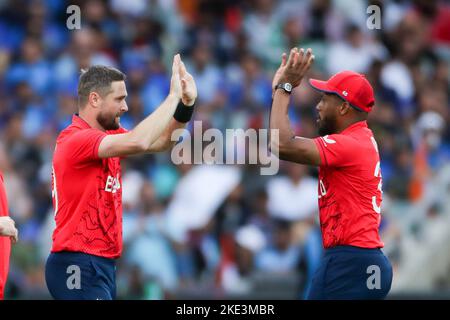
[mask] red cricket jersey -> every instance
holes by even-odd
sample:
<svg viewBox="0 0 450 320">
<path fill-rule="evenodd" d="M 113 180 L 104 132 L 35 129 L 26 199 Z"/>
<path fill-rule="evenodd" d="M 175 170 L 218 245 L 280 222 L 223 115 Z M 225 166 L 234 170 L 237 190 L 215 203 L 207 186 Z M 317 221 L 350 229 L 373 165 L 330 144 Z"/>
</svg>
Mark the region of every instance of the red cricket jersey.
<svg viewBox="0 0 450 320">
<path fill-rule="evenodd" d="M 340 245 L 349 245 L 366 248 L 380 248 L 384 246 L 379 235 L 379 227 L 381 219 L 382 183 L 379 154 L 377 144 L 371 131 L 368 127 L 366 121 L 360 121 L 350 126 L 339 134 L 333 134 L 320 137 L 314 139 L 320 153 L 321 163 L 319 170 L 319 201 L 320 221 L 324 248 L 328 248 Z"/>
<path fill-rule="evenodd" d="M 8 275 L 9 267 L 9 262 L 11 247 L 11 239 L 8 237 L 0 236 L 0 300 L 4 299 L 4 291 Z M 4 181 L 2 173 L 0 171 L 0 216 L 8 216 L 8 206 L 5 188 L 4 185 Z"/>
<path fill-rule="evenodd" d="M 117 130 L 104 132 L 94 128 L 75 114 L 72 119 L 72 124 L 62 131 L 57 139 L 53 158 L 52 183 L 52 194 L 56 225 L 53 235 L 53 243 L 52 252 L 67 251 L 82 252 L 107 258 L 117 258 L 121 255 L 122 247 L 122 198 L 120 157 L 102 159 L 98 157 L 98 148 L 103 138 L 109 134 L 115 134 L 127 132 L 122 128 Z"/>
</svg>

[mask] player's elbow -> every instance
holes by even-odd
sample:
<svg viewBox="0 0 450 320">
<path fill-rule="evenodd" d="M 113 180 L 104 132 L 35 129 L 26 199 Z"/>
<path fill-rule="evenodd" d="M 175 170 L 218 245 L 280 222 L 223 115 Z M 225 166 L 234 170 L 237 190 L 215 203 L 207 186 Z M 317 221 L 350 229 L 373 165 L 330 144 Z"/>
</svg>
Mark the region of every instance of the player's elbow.
<svg viewBox="0 0 450 320">
<path fill-rule="evenodd" d="M 150 147 L 145 141 L 136 141 L 133 146 L 136 153 L 146 153 Z"/>
<path fill-rule="evenodd" d="M 149 142 L 145 139 L 141 138 L 134 134 L 134 132 L 131 132 L 129 140 L 130 149 L 132 149 L 134 153 L 142 153 L 146 152 L 149 148 L 150 146 Z"/>
<path fill-rule="evenodd" d="M 268 147 L 271 153 L 277 156 L 279 156 L 279 141 L 280 140 L 271 138 L 271 139 L 269 143 Z"/>
<path fill-rule="evenodd" d="M 289 149 L 284 148 L 279 150 L 278 157 L 280 160 L 284 160 L 289 161 L 292 159 L 292 154 Z"/>
<path fill-rule="evenodd" d="M 170 149 L 172 145 L 168 142 L 160 141 L 158 141 L 149 148 L 145 151 L 148 153 L 162 152 L 166 151 Z"/>
<path fill-rule="evenodd" d="M 173 141 L 168 140 L 163 146 L 162 151 L 167 151 L 172 149 L 172 148 L 175 144 L 175 142 Z"/>
<path fill-rule="evenodd" d="M 107 135 L 100 143 L 98 150 L 98 154 L 99 158 L 105 158 L 127 156 L 141 153 L 147 146 L 131 132 L 128 133 L 112 135 Z"/>
<path fill-rule="evenodd" d="M 310 153 L 306 144 L 302 143 L 298 141 L 294 137 L 286 139 L 285 140 L 281 139 L 280 142 L 270 144 L 275 147 L 275 151 L 271 151 L 281 160 L 289 161 L 293 161 L 297 163 L 306 164 L 314 164 L 315 162 L 311 160 L 309 155 Z"/>
<path fill-rule="evenodd" d="M 279 139 L 271 139 L 269 147 L 272 153 L 282 160 L 287 160 L 289 159 L 285 159 L 289 157 L 291 147 L 288 141 L 284 141 Z"/>
<path fill-rule="evenodd" d="M 174 145 L 176 141 L 172 141 L 168 136 L 164 135 L 162 135 L 159 139 L 154 142 L 150 147 L 146 149 L 146 152 L 149 153 L 162 152 L 170 150 Z"/>
</svg>

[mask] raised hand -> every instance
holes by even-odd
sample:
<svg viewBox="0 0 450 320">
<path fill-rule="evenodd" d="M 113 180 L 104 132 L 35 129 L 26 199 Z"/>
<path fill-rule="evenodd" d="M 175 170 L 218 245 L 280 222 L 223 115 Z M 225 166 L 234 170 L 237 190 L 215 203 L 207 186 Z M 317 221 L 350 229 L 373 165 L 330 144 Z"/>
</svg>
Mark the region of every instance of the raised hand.
<svg viewBox="0 0 450 320">
<path fill-rule="evenodd" d="M 301 82 L 306 73 L 309 69 L 314 60 L 314 56 L 310 47 L 305 53 L 304 49 L 293 48 L 290 52 L 288 60 L 283 64 L 285 60 L 285 54 L 282 60 L 279 70 L 281 73 L 279 80 L 275 85 L 281 83 L 290 83 L 293 87 L 297 87 Z M 274 80 L 275 80 L 276 74 Z"/>
<path fill-rule="evenodd" d="M 184 105 L 188 106 L 192 106 L 194 104 L 197 97 L 197 89 L 195 81 L 192 75 L 187 71 L 183 61 L 180 61 L 179 71 L 179 75 L 181 80 L 182 96 L 181 98 Z"/>
<path fill-rule="evenodd" d="M 181 62 L 180 55 L 178 54 L 174 56 L 172 67 L 172 72 L 170 88 L 170 94 L 180 99 L 182 98 L 182 85 L 180 75 L 180 64 Z"/>
</svg>

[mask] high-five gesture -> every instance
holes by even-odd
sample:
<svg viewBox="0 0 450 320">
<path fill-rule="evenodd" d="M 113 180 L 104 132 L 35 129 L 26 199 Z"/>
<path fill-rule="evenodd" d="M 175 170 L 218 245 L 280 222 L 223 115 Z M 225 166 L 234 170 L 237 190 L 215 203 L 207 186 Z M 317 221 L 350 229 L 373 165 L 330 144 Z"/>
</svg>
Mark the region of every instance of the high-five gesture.
<svg viewBox="0 0 450 320">
<path fill-rule="evenodd" d="M 187 106 L 191 106 L 194 104 L 197 97 L 197 90 L 195 82 L 193 77 L 186 69 L 185 65 L 181 59 L 179 54 L 174 56 L 172 68 L 172 73 L 170 89 L 170 93 L 176 97 L 182 100 L 183 104 Z"/>
<path fill-rule="evenodd" d="M 314 60 L 314 56 L 311 49 L 306 50 L 306 54 L 304 49 L 293 48 L 290 52 L 289 57 L 286 62 L 286 54 L 283 53 L 282 60 L 281 64 L 274 77 L 273 83 L 274 87 L 280 83 L 290 83 L 294 88 L 298 86 L 313 62 Z"/>
</svg>

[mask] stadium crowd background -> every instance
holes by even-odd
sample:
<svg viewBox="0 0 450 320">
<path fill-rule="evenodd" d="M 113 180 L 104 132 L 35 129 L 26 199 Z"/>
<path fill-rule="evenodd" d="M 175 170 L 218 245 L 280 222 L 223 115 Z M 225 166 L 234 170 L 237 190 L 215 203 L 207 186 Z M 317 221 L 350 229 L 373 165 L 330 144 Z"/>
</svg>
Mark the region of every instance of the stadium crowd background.
<svg viewBox="0 0 450 320">
<path fill-rule="evenodd" d="M 411 280 L 429 277 L 431 282 L 413 288 L 421 292 L 450 294 L 450 268 L 448 247 L 428 241 L 440 232 L 424 228 L 429 225 L 444 229 L 443 234 L 450 234 L 449 211 L 444 202 L 449 196 L 447 167 L 450 162 L 449 92 L 450 30 L 450 6 L 441 1 L 275 0 L 158 0 L 62 1 L 0 0 L 0 169 L 4 174 L 11 215 L 19 228 L 20 242 L 14 246 L 6 295 L 10 299 L 49 299 L 44 279 L 44 264 L 50 249 L 54 215 L 51 203 L 51 160 L 57 134 L 70 122 L 77 105 L 76 90 L 80 69 L 96 63 L 115 66 L 127 74 L 129 112 L 121 120 L 123 127 L 131 128 L 152 111 L 167 95 L 169 87 L 168 68 L 174 53 L 179 51 L 196 81 L 199 93 L 195 119 L 202 120 L 203 128 L 267 128 L 271 97 L 271 80 L 283 52 L 294 46 L 311 47 L 317 57 L 309 76 L 324 79 L 338 71 L 349 69 L 366 74 L 375 89 L 376 105 L 368 120 L 380 147 L 384 196 L 381 234 L 394 267 L 393 295 L 410 292 Z M 169 152 L 162 154 L 130 158 L 123 161 L 124 253 L 118 264 L 118 297 L 122 299 L 205 298 L 241 297 L 301 299 L 322 251 L 317 208 L 317 170 L 282 162 L 280 174 L 273 176 L 260 176 L 258 165 L 173 165 Z M 293 94 L 290 117 L 296 133 L 310 137 L 316 136 L 314 107 L 320 98 L 305 82 Z M 382 13 L 381 30 L 368 30 L 366 8 L 372 4 L 379 5 Z M 66 7 L 72 3 L 81 7 L 81 30 L 68 30 Z M 413 259 L 423 253 L 435 253 L 440 259 L 425 262 Z M 395 285 L 409 271 L 402 285 Z M 437 263 L 445 272 L 432 269 Z M 421 273 L 410 271 L 415 264 Z"/>
</svg>

